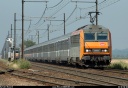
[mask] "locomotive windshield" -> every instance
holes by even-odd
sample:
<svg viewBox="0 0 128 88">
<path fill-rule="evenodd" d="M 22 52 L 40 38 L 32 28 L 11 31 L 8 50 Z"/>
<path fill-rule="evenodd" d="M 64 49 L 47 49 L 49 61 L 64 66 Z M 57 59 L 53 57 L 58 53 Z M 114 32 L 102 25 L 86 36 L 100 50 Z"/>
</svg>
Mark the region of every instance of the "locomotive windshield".
<svg viewBox="0 0 128 88">
<path fill-rule="evenodd" d="M 107 40 L 108 40 L 108 34 L 106 33 L 97 33 L 97 40 L 102 40 L 100 41 L 104 40 L 102 41 Z"/>
<path fill-rule="evenodd" d="M 108 39 L 108 33 L 85 33 L 84 37 L 86 41 L 107 41 Z"/>
<path fill-rule="evenodd" d="M 90 40 L 88 41 L 92 40 L 95 40 L 95 33 L 85 33 L 84 38 L 85 36 L 85 40 Z"/>
</svg>

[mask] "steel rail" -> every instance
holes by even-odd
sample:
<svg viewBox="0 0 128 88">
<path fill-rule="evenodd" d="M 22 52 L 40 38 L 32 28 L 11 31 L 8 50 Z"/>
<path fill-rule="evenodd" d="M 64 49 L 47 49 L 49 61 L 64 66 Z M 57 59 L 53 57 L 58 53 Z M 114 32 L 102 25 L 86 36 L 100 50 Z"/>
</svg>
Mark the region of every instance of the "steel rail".
<svg viewBox="0 0 128 88">
<path fill-rule="evenodd" d="M 74 83 L 78 85 L 80 84 L 81 85 L 80 83 L 85 84 L 90 84 L 93 85 L 91 84 L 98 86 L 105 86 L 103 84 L 99 84 L 92 82 L 78 81 L 79 80 L 76 81 L 72 79 L 68 79 L 57 77 L 44 75 L 43 74 L 39 74 L 35 73 L 22 71 L 18 70 L 15 70 L 22 73 L 25 73 L 30 74 L 36 76 L 34 75 L 38 76 L 50 78 L 62 80 L 69 81 Z M 57 85 L 61 85 L 63 84 L 56 83 Z M 14 74 L 16 73 L 11 73 Z M 38 79 L 37 78 L 37 80 L 38 80 Z M 47 80 L 47 82 L 48 82 L 48 81 Z M 65 85 L 63 85 L 63 86 L 64 86 Z"/>
<path fill-rule="evenodd" d="M 58 70 L 51 68 L 51 66 L 50 67 L 39 66 L 39 65 L 32 64 L 33 66 L 40 67 L 40 68 L 44 68 L 49 70 L 52 70 L 52 71 L 57 71 L 62 73 L 65 73 L 70 75 L 77 76 L 77 77 L 87 78 L 92 80 L 94 80 L 99 82 L 103 82 L 103 83 L 112 84 L 112 85 L 116 85 L 116 86 L 122 86 L 121 84 L 117 84 L 117 83 L 111 83 L 111 82 L 107 82 L 102 80 L 96 79 L 95 78 L 85 77 L 85 76 L 80 75 L 78 73 L 80 73 L 80 72 L 78 72 L 76 73 L 76 71 L 73 70 L 70 70 L 70 71 L 74 71 L 73 73 L 67 72 L 66 71 L 62 71 L 62 67 L 61 70 L 60 69 Z M 86 74 L 90 74 L 90 73 L 82 72 Z M 67 69 L 63 69 L 63 70 L 67 70 Z M 95 75 L 94 73 L 93 75 Z M 55 67 L 54 67 L 55 68 Z M 59 67 L 58 67 L 59 68 Z M 68 70 L 69 70 L 69 69 Z M 97 74 L 96 74 L 97 75 Z M 100 75 L 99 75 L 100 76 Z M 109 77 L 109 76 L 108 77 Z"/>
<path fill-rule="evenodd" d="M 87 72 L 81 71 L 77 69 L 78 70 L 77 73 L 79 71 L 81 73 L 85 73 L 99 76 L 103 76 L 106 77 L 119 79 L 128 81 L 128 79 L 124 78 L 117 77 L 113 76 L 110 76 L 98 74 Z M 108 72 L 119 73 L 125 74 L 128 74 L 128 71 L 118 72 L 122 70 L 109 71 L 111 70 L 105 70 L 103 71 L 102 72 L 106 71 L 104 72 Z M 60 69 L 60 68 L 65 70 L 69 70 L 68 68 L 64 68 L 51 65 L 53 66 L 51 67 L 54 67 Z M 76 71 L 75 69 L 73 70 L 71 68 L 70 71 Z M 49 66 L 46 64 L 45 64 L 45 65 Z M 37 62 L 36 64 L 38 64 Z M 32 61 L 32 63 L 33 63 L 33 62 Z M 43 63 L 43 65 L 44 65 L 44 64 Z"/>
<path fill-rule="evenodd" d="M 20 75 L 22 74 L 11 73 L 11 75 L 18 76 L 18 77 L 27 78 L 28 79 L 37 81 L 42 82 L 48 83 L 56 85 L 63 86 L 63 85 L 56 83 L 43 80 L 39 79 L 26 76 Z"/>
<path fill-rule="evenodd" d="M 104 70 L 104 72 L 108 72 L 117 73 L 124 74 L 128 74 L 128 70 L 119 70 L 115 69 L 117 70 L 113 69 L 107 69 L 109 70 Z"/>
</svg>

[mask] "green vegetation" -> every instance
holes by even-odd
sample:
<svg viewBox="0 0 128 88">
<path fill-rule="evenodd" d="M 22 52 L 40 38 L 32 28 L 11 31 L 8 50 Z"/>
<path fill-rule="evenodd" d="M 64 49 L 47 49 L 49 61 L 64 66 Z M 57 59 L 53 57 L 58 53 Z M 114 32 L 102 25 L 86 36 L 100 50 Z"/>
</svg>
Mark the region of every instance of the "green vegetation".
<svg viewBox="0 0 128 88">
<path fill-rule="evenodd" d="M 128 63 L 126 63 L 121 61 L 119 62 L 115 62 L 109 65 L 108 68 L 116 69 L 127 70 L 128 70 Z"/>
<path fill-rule="evenodd" d="M 26 48 L 30 47 L 37 44 L 35 43 L 37 42 L 34 42 L 30 40 L 24 40 L 24 47 Z M 22 45 L 23 44 L 18 45 L 21 47 Z"/>
<path fill-rule="evenodd" d="M 0 59 L 0 62 L 6 63 L 8 61 L 4 59 Z"/>
<path fill-rule="evenodd" d="M 24 59 L 13 60 L 15 61 L 11 62 L 7 61 L 9 60 L 4 59 L 0 59 L 0 62 L 2 62 L 6 64 L 8 66 L 10 67 L 8 68 L 19 69 L 29 69 L 31 67 L 31 63 L 28 61 Z"/>
<path fill-rule="evenodd" d="M 24 59 L 21 59 L 14 61 L 14 64 L 17 64 L 20 69 L 27 69 L 31 67 L 31 66 L 30 62 Z"/>
</svg>

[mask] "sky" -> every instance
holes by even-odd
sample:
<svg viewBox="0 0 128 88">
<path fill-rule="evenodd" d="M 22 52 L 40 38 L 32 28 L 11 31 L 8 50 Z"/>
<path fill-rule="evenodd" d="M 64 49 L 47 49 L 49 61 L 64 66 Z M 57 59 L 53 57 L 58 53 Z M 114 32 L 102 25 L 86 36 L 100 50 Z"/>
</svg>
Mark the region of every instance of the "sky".
<svg viewBox="0 0 128 88">
<path fill-rule="evenodd" d="M 40 43 L 46 41 L 47 41 L 47 29 L 49 24 L 50 35 L 50 39 L 52 39 L 63 35 L 63 21 L 64 17 L 63 15 L 65 12 L 66 18 L 66 33 L 72 32 L 73 31 L 82 26 L 89 24 L 91 24 L 90 21 L 89 17 L 88 12 L 93 11 L 95 11 L 95 3 L 81 3 L 71 2 L 71 0 L 50 0 L 46 0 L 49 2 L 25 2 L 24 7 L 24 13 L 25 17 L 24 36 L 25 40 L 30 39 L 28 40 L 32 40 L 37 43 L 37 31 L 39 31 L 39 37 Z M 127 24 L 128 16 L 128 9 L 127 11 L 128 5 L 127 7 L 128 0 L 98 0 L 99 2 L 99 12 L 101 12 L 101 13 L 98 18 L 98 24 L 107 27 L 111 31 L 112 37 L 112 44 L 113 50 L 116 49 L 128 49 L 128 28 Z M 13 26 L 13 30 L 14 28 L 14 13 L 16 13 L 16 19 L 17 17 L 16 25 L 16 29 L 19 29 L 15 32 L 17 33 L 16 41 L 18 47 L 20 43 L 21 45 L 21 37 L 22 21 L 21 23 L 22 15 L 22 0 L 0 0 L 0 31 L 1 29 L 0 36 L 1 34 L 0 41 L 1 39 L 0 46 L 0 50 L 2 50 L 4 43 L 9 31 L 10 34 L 11 30 L 11 23 Z M 88 1 L 93 2 L 96 0 L 72 0 L 73 1 Z M 45 0 L 24 0 L 27 1 L 47 1 Z M 60 21 L 55 21 L 58 20 Z"/>
</svg>

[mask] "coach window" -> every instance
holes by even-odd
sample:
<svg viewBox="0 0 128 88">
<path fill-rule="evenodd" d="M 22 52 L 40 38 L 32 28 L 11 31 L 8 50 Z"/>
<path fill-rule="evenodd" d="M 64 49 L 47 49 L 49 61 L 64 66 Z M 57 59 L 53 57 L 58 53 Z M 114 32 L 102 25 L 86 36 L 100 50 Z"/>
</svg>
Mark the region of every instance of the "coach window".
<svg viewBox="0 0 128 88">
<path fill-rule="evenodd" d="M 38 47 L 38 53 L 42 52 L 41 51 L 41 47 Z"/>
<path fill-rule="evenodd" d="M 46 52 L 49 52 L 49 45 L 46 45 Z"/>
<path fill-rule="evenodd" d="M 31 48 L 29 53 L 33 53 Z"/>
<path fill-rule="evenodd" d="M 65 39 L 63 42 L 63 50 L 65 50 Z"/>
<path fill-rule="evenodd" d="M 68 48 L 68 42 L 67 41 L 69 40 L 65 40 L 65 50 L 69 49 Z"/>
<path fill-rule="evenodd" d="M 60 42 L 58 40 L 57 45 L 57 49 L 60 50 Z"/>
<path fill-rule="evenodd" d="M 61 50 L 63 50 L 64 46 L 64 41 L 61 41 Z"/>
<path fill-rule="evenodd" d="M 45 44 L 43 47 L 43 51 L 45 52 Z"/>
</svg>

